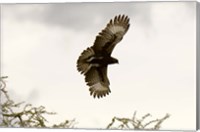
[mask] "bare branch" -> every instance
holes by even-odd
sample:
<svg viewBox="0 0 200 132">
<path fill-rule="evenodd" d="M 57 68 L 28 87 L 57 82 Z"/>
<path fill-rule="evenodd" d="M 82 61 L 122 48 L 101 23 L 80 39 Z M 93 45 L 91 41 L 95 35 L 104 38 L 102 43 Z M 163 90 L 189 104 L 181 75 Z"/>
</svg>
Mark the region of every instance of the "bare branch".
<svg viewBox="0 0 200 132">
<path fill-rule="evenodd" d="M 169 114 L 166 114 L 163 118 L 149 121 L 146 124 L 145 121 L 146 119 L 151 116 L 149 113 L 145 114 L 141 119 L 136 118 L 136 112 L 134 112 L 133 117 L 134 118 L 122 118 L 114 117 L 111 122 L 111 124 L 110 122 L 106 128 L 109 129 L 117 129 L 115 128 L 122 129 L 127 129 L 144 130 L 156 130 L 160 129 L 161 125 L 165 119 L 169 118 Z M 149 126 L 154 123 L 154 126 L 150 127 Z M 117 124 L 116 122 L 121 123 L 118 125 L 114 125 Z M 129 124 L 132 124 L 132 126 L 131 128 Z"/>
<path fill-rule="evenodd" d="M 6 76 L 0 78 L 1 85 L 0 94 L 5 97 L 5 98 L 4 102 L 1 102 L 2 113 L 3 119 L 1 124 L 0 122 L 0 126 L 9 127 L 49 127 L 47 128 L 55 127 L 55 126 L 59 128 L 70 128 L 74 126 L 75 122 L 75 120 L 68 120 L 63 123 L 57 124 L 59 125 L 47 126 L 46 124 L 47 120 L 45 117 L 45 115 L 54 115 L 57 113 L 53 112 L 48 112 L 44 106 L 35 107 L 30 104 L 25 104 L 25 102 L 21 102 L 17 103 L 11 99 L 6 90 L 6 83 L 4 79 L 9 78 Z"/>
</svg>

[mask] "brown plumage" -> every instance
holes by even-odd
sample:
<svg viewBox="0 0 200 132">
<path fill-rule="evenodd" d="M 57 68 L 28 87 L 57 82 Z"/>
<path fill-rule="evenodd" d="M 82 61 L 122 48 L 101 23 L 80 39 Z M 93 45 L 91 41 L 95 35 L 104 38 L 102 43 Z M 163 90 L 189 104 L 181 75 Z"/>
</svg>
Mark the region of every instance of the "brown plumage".
<svg viewBox="0 0 200 132">
<path fill-rule="evenodd" d="M 109 80 L 107 76 L 107 66 L 110 64 L 118 63 L 118 60 L 110 56 L 113 50 L 117 43 L 121 41 L 123 37 L 129 28 L 129 20 L 128 16 L 123 15 L 119 15 L 114 17 L 114 19 L 111 19 L 109 23 L 107 25 L 105 29 L 104 29 L 97 35 L 93 46 L 90 47 L 83 51 L 78 59 L 77 63 L 77 67 L 78 71 L 85 75 L 85 81 L 90 88 L 89 89 L 90 93 L 94 98 L 97 97 L 99 98 L 105 96 L 111 92 L 109 86 L 110 85 Z"/>
</svg>

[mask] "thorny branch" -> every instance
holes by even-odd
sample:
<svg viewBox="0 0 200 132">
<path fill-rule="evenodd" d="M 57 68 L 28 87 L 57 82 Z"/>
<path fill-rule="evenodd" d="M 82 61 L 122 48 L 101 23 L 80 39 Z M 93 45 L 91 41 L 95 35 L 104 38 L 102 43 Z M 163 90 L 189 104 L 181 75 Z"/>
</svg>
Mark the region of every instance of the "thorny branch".
<svg viewBox="0 0 200 132">
<path fill-rule="evenodd" d="M 25 104 L 25 102 L 16 103 L 11 99 L 6 90 L 6 84 L 5 79 L 9 77 L 5 76 L 0 78 L 0 88 L 1 99 L 4 98 L 3 102 L 0 102 L 1 103 L 2 115 L 3 118 L 1 123 L 0 124 L 1 127 L 40 127 L 53 128 L 57 127 L 62 128 L 70 128 L 74 126 L 75 122 L 75 120 L 67 120 L 63 123 L 57 124 L 55 124 L 51 126 L 47 126 L 46 123 L 48 122 L 44 116 L 45 115 L 53 115 L 57 113 L 45 111 L 47 110 L 45 108 L 44 106 L 35 107 L 30 104 Z"/>
<path fill-rule="evenodd" d="M 171 115 L 167 114 L 162 118 L 154 120 L 151 120 L 146 122 L 146 119 L 151 116 L 149 113 L 145 115 L 140 119 L 137 119 L 136 116 L 136 111 L 135 111 L 132 119 L 130 118 L 122 118 L 114 117 L 111 122 L 111 123 L 108 124 L 107 129 L 127 129 L 144 130 L 157 130 L 161 128 L 161 124 L 168 118 L 171 117 L 169 116 Z M 120 125 L 115 125 L 118 123 Z"/>
</svg>

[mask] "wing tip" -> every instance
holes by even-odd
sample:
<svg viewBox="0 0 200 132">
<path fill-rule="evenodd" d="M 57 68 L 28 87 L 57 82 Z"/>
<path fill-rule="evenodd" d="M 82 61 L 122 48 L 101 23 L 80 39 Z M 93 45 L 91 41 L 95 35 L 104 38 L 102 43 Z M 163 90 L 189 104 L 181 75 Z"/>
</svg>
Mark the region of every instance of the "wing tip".
<svg viewBox="0 0 200 132">
<path fill-rule="evenodd" d="M 119 21 L 124 22 L 128 24 L 130 19 L 128 16 L 129 15 L 122 14 L 118 14 L 120 15 L 116 15 L 113 19 L 110 20 L 111 23 L 118 23 L 121 22 Z"/>
<path fill-rule="evenodd" d="M 108 31 L 110 31 L 115 34 L 115 33 L 119 32 L 123 32 L 121 33 L 125 34 L 129 28 L 130 24 L 130 22 L 129 24 L 130 18 L 129 19 L 128 15 L 123 14 L 120 14 L 118 15 L 117 15 L 112 19 L 110 21 L 107 25 L 107 27 L 106 27 Z"/>
<path fill-rule="evenodd" d="M 92 86 L 89 88 L 90 94 L 90 95 L 94 97 L 95 99 L 97 97 L 99 99 L 105 97 L 107 94 L 108 96 L 110 92 L 111 94 L 111 89 L 110 91 L 109 87 L 102 86 L 101 88 L 96 88 L 96 86 Z"/>
</svg>

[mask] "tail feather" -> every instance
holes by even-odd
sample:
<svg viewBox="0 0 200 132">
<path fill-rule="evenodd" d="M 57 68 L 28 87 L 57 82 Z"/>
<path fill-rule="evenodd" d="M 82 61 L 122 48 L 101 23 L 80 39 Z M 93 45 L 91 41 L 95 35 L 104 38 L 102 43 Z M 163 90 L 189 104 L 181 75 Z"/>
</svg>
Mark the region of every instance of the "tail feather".
<svg viewBox="0 0 200 132">
<path fill-rule="evenodd" d="M 81 75 L 82 74 L 88 73 L 86 72 L 91 68 L 91 64 L 87 62 L 87 59 L 91 57 L 95 54 L 93 49 L 91 48 L 87 48 L 87 49 L 83 51 L 78 59 L 77 64 L 77 68 L 80 73 L 81 71 Z"/>
</svg>

